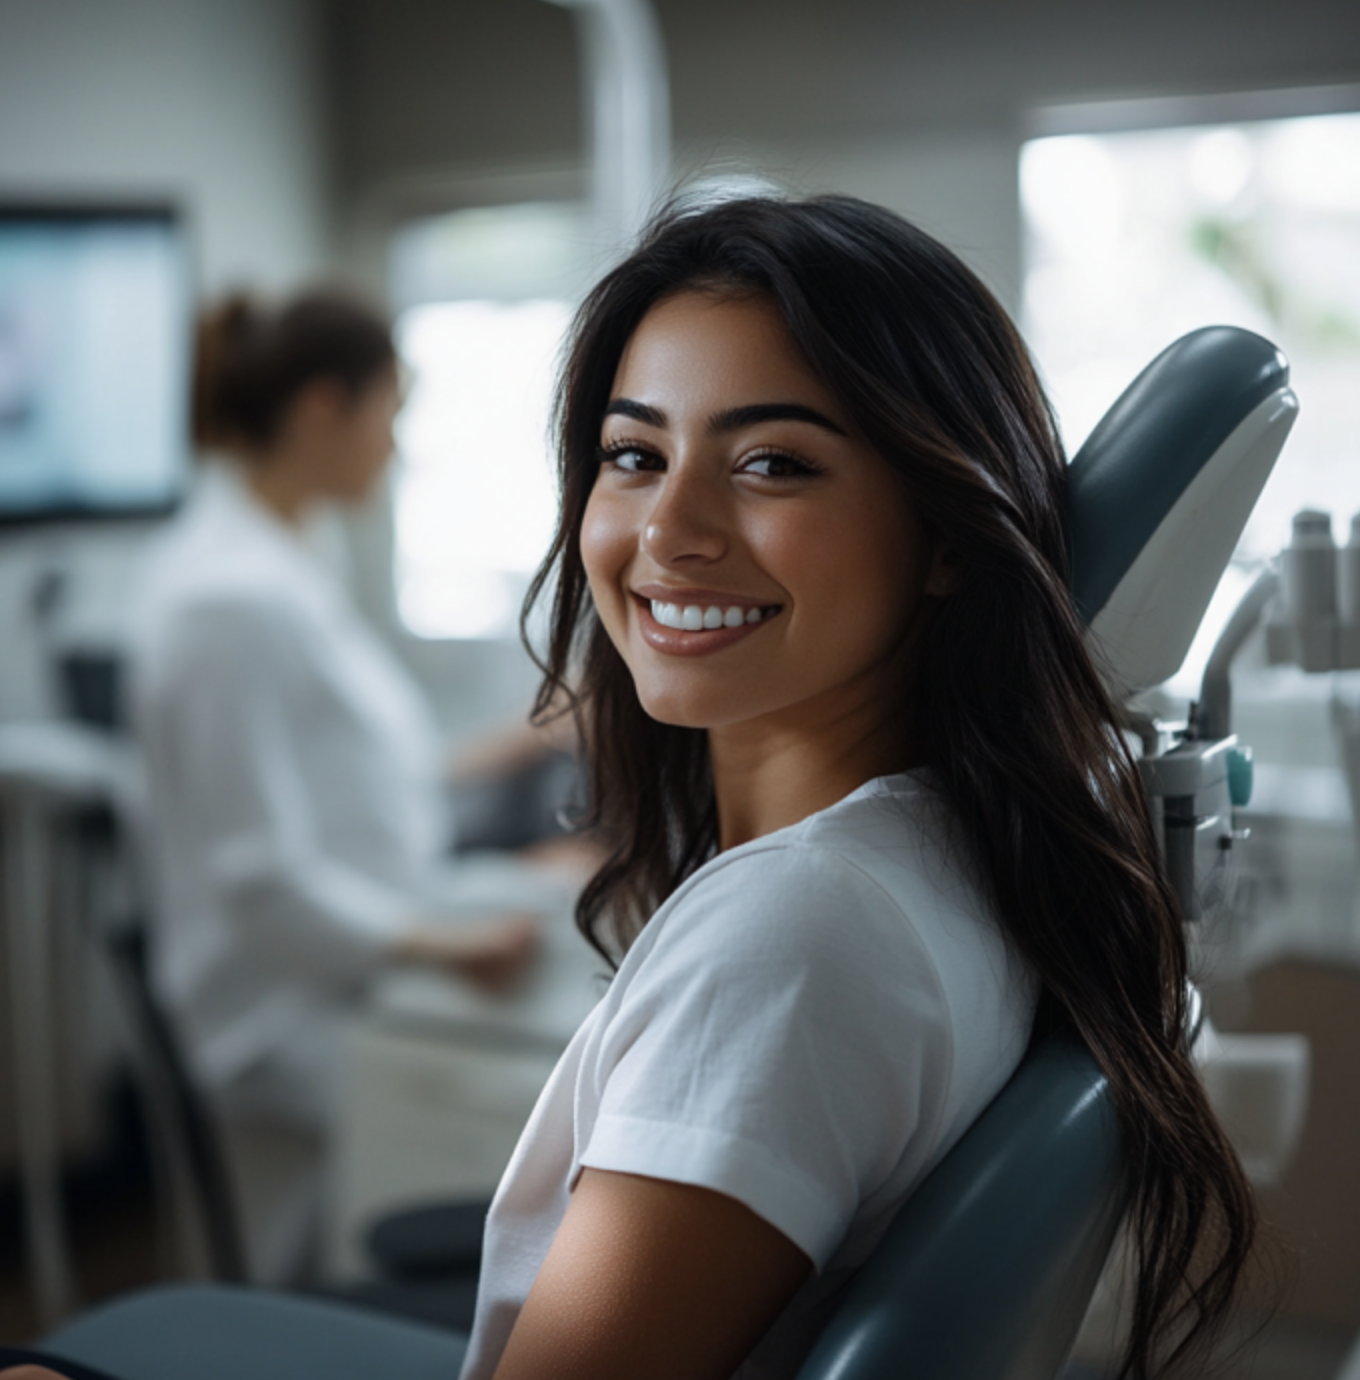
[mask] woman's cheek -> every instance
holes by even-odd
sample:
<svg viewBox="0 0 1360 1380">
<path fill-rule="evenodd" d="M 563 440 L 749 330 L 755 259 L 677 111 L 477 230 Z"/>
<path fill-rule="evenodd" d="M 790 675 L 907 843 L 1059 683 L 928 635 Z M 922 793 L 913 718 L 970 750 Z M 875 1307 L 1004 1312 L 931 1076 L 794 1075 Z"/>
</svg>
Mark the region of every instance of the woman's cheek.
<svg viewBox="0 0 1360 1380">
<path fill-rule="evenodd" d="M 596 607 L 609 626 L 623 601 L 623 584 L 630 555 L 636 548 L 636 534 L 632 533 L 626 504 L 621 504 L 601 493 L 598 484 L 588 503 L 583 519 L 579 542 L 581 557 Z"/>
</svg>

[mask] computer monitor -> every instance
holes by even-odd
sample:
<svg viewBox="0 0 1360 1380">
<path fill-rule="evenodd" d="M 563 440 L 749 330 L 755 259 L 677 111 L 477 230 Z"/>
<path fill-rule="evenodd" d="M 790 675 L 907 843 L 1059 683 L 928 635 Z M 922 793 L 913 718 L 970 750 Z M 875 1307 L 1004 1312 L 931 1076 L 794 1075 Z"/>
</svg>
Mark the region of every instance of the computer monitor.
<svg viewBox="0 0 1360 1380">
<path fill-rule="evenodd" d="M 0 199 L 0 524 L 149 515 L 173 508 L 185 484 L 188 470 L 187 399 L 192 304 L 186 232 L 180 216 L 170 206 L 89 206 L 17 204 Z"/>
</svg>

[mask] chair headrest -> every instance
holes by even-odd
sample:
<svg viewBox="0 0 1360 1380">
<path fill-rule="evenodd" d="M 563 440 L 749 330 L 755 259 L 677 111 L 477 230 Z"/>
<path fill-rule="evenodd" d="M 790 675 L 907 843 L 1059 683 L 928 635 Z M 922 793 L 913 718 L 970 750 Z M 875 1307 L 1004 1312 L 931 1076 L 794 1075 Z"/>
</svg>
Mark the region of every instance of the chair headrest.
<svg viewBox="0 0 1360 1380">
<path fill-rule="evenodd" d="M 1217 326 L 1191 332 L 1167 348 L 1140 374 L 1106 414 L 1068 467 L 1073 593 L 1104 672 L 1119 693 L 1132 693 L 1164 681 L 1179 668 L 1298 411 L 1285 358 L 1271 342 L 1240 328 Z"/>
</svg>

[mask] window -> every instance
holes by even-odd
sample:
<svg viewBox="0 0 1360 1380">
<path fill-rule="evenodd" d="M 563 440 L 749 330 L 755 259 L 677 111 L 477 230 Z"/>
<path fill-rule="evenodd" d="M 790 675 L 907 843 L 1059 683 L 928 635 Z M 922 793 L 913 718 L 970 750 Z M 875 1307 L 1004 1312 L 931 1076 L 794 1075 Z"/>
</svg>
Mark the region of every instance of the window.
<svg viewBox="0 0 1360 1380">
<path fill-rule="evenodd" d="M 396 586 L 399 615 L 409 631 L 426 638 L 498 638 L 515 636 L 522 593 L 551 540 L 556 513 L 556 490 L 548 432 L 551 395 L 559 354 L 586 269 L 584 214 L 571 205 L 532 204 L 458 212 L 409 225 L 395 238 L 392 261 L 397 343 L 409 376 L 409 400 L 400 420 L 394 494 Z"/>
<path fill-rule="evenodd" d="M 1237 569 L 1229 573 L 1176 687 L 1197 677 L 1219 628 L 1247 581 L 1250 564 L 1284 545 L 1293 512 L 1310 505 L 1333 512 L 1338 539 L 1345 542 L 1351 516 L 1360 510 L 1360 469 L 1354 404 L 1360 357 L 1360 114 L 1344 114 L 1108 134 L 1032 139 L 1022 152 L 1021 186 L 1027 241 L 1024 323 L 1073 453 L 1108 406 L 1146 363 L 1179 335 L 1203 325 L 1223 323 L 1247 327 L 1278 343 L 1290 361 L 1293 386 L 1300 399 L 1300 418 L 1241 542 Z"/>
</svg>

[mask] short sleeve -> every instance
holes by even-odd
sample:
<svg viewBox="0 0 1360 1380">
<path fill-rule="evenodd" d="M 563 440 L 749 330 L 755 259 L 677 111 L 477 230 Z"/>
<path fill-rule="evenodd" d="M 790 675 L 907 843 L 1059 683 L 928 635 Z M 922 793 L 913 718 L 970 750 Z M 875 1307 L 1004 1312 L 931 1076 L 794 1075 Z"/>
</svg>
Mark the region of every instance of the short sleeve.
<svg viewBox="0 0 1360 1380">
<path fill-rule="evenodd" d="M 599 1112 L 580 1158 L 581 1165 L 696 1184 L 735 1197 L 785 1234 L 821 1269 L 847 1231 L 859 1206 L 887 1181 L 917 1137 L 935 1135 L 949 1084 L 952 1050 L 947 1006 L 928 952 L 899 904 L 843 855 L 809 846 L 746 853 L 696 878 L 653 922 L 662 926 L 623 994 L 602 1041 L 593 1072 Z"/>
</svg>

